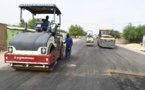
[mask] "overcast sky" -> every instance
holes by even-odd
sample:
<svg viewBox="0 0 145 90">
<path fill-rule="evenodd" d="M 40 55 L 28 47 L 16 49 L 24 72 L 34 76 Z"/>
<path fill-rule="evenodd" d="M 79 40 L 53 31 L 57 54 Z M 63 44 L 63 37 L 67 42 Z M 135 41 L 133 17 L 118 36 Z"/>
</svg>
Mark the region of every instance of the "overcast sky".
<svg viewBox="0 0 145 90">
<path fill-rule="evenodd" d="M 69 26 L 73 24 L 77 24 L 81 26 L 82 26 L 85 31 L 90 30 L 97 34 L 100 27 L 101 28 L 111 28 L 118 31 L 122 32 L 123 28 L 129 23 L 131 23 L 134 25 L 144 24 L 145 22 L 145 0 L 1 0 L 0 3 L 0 23 L 13 24 L 18 24 L 20 20 L 20 9 L 18 8 L 19 4 L 56 4 L 59 9 L 61 10 L 62 14 L 62 22 L 61 29 L 63 29 L 68 30 Z M 26 13 L 24 20 L 27 21 L 28 19 L 32 19 L 32 15 Z M 52 19 L 51 17 L 50 20 Z"/>
</svg>

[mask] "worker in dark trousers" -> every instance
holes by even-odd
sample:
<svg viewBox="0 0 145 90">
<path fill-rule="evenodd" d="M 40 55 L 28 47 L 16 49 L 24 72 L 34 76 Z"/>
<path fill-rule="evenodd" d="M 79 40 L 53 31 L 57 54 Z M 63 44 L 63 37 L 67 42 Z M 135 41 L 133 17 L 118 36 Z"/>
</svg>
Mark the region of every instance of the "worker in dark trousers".
<svg viewBox="0 0 145 90">
<path fill-rule="evenodd" d="M 65 58 L 69 59 L 71 55 L 71 48 L 73 44 L 73 41 L 69 34 L 67 34 L 66 37 L 65 41 L 66 45 Z"/>
</svg>

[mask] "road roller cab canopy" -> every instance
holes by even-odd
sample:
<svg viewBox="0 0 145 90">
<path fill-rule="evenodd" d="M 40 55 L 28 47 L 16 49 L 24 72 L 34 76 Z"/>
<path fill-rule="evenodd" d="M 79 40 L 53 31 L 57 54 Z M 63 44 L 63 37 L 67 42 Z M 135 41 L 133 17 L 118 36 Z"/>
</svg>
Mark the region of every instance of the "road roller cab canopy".
<svg viewBox="0 0 145 90">
<path fill-rule="evenodd" d="M 103 35 L 110 35 L 110 34 L 113 29 L 103 28 L 101 29 L 99 29 L 99 37 L 101 37 Z"/>
<path fill-rule="evenodd" d="M 24 30 L 27 30 L 27 23 L 25 22 L 24 21 L 22 17 L 22 11 L 25 10 L 26 10 L 32 13 L 33 21 L 33 22 L 34 28 L 36 24 L 42 24 L 42 22 L 38 22 L 34 24 L 34 16 L 38 14 L 52 14 L 53 16 L 53 20 L 52 18 L 51 24 L 57 24 L 59 27 L 61 24 L 61 12 L 55 4 L 21 4 L 19 5 L 20 9 L 20 21 L 23 25 L 24 23 Z M 56 23 L 55 18 L 56 15 L 60 17 L 59 18 L 58 23 Z"/>
<path fill-rule="evenodd" d="M 57 15 L 61 14 L 61 12 L 57 7 L 55 4 L 22 4 L 19 6 L 21 9 L 25 9 L 29 11 L 33 14 L 35 15 L 38 14 L 57 14 Z"/>
</svg>

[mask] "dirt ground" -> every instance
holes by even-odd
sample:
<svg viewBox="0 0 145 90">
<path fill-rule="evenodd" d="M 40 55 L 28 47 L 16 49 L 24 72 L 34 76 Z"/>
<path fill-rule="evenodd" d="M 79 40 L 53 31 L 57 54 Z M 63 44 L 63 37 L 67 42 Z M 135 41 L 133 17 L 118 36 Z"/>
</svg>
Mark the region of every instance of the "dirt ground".
<svg viewBox="0 0 145 90">
<path fill-rule="evenodd" d="M 129 47 L 137 50 L 144 51 L 145 51 L 145 47 L 144 47 L 137 43 L 130 43 L 132 44 L 127 44 L 124 46 Z"/>
<path fill-rule="evenodd" d="M 6 52 L 2 51 L 4 52 L 0 52 L 0 63 L 4 58 L 4 53 Z"/>
<path fill-rule="evenodd" d="M 127 41 L 123 38 L 119 39 L 116 39 L 116 44 L 120 44 L 127 48 L 128 48 L 141 51 L 145 51 L 145 47 L 142 46 L 138 43 L 128 43 L 128 41 Z"/>
</svg>

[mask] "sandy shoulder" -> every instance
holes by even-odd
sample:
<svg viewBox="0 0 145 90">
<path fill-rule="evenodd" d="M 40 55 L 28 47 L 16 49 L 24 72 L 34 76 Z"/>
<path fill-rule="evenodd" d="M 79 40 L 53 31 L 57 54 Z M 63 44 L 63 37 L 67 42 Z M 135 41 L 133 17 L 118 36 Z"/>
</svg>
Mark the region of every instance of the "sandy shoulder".
<svg viewBox="0 0 145 90">
<path fill-rule="evenodd" d="M 127 44 L 124 46 L 135 49 L 136 50 L 145 51 L 145 47 L 144 47 L 137 43 L 130 43 L 132 44 Z"/>
</svg>

